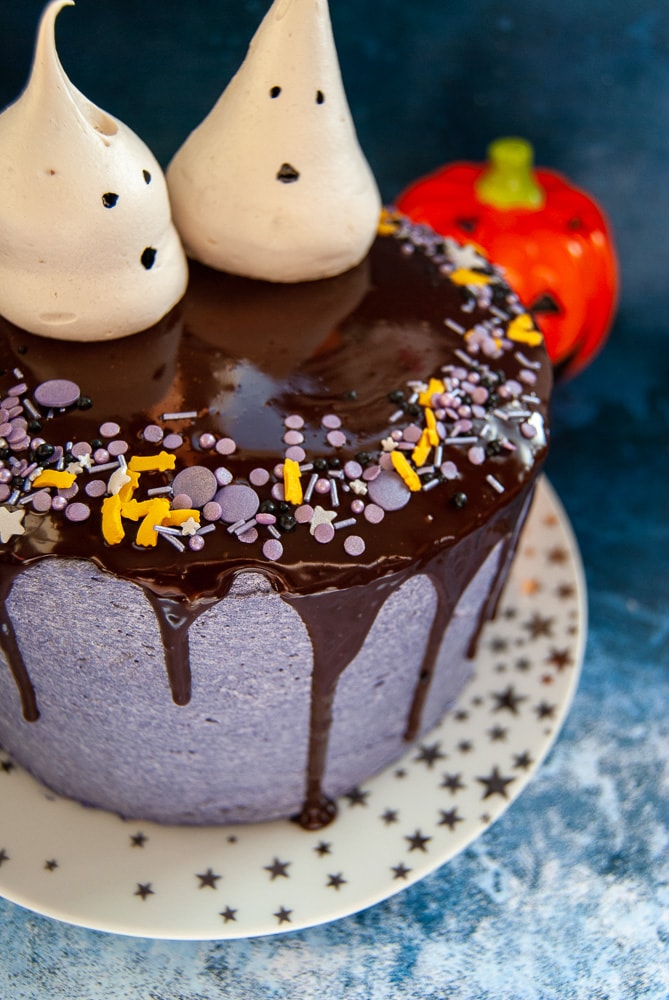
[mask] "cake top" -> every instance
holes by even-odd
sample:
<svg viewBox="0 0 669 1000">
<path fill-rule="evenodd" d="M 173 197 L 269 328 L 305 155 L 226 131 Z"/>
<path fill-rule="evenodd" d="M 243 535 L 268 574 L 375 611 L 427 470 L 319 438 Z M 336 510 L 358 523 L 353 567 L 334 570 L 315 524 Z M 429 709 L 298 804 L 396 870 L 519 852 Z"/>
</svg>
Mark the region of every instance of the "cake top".
<svg viewBox="0 0 669 1000">
<path fill-rule="evenodd" d="M 0 462 L 0 539 L 4 561 L 18 565 L 51 554 L 89 558 L 108 570 L 169 595 L 204 602 L 222 596 L 238 571 L 264 572 L 281 592 L 308 593 L 365 582 L 424 563 L 510 503 L 535 473 L 546 451 L 545 419 L 552 372 L 538 330 L 500 274 L 472 247 L 463 247 L 389 213 L 368 257 L 356 268 L 324 281 L 282 285 L 229 276 L 194 264 L 186 297 L 161 323 L 140 336 L 120 342 L 69 346 L 34 337 L 7 323 L 0 324 L 3 386 Z"/>
</svg>

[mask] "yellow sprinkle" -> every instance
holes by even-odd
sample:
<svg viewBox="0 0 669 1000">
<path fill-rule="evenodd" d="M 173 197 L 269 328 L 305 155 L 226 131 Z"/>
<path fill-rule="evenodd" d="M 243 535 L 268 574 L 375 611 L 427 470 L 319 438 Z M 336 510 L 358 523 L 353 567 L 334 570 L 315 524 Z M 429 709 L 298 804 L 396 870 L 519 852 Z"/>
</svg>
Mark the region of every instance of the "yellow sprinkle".
<svg viewBox="0 0 669 1000">
<path fill-rule="evenodd" d="M 432 397 L 435 395 L 442 395 L 445 391 L 445 387 L 443 381 L 433 378 L 431 378 L 426 390 L 420 393 L 418 403 L 424 407 L 432 407 Z"/>
<path fill-rule="evenodd" d="M 285 459 L 284 464 L 284 497 L 287 502 L 299 505 L 303 500 L 303 492 L 301 482 L 301 475 L 298 463 L 291 459 Z"/>
<path fill-rule="evenodd" d="M 73 485 L 76 477 L 74 473 L 63 471 L 47 469 L 43 471 L 33 480 L 32 484 L 33 488 L 46 487 L 51 487 L 59 489 L 66 489 Z"/>
<path fill-rule="evenodd" d="M 512 320 L 507 329 L 507 338 L 515 342 L 525 344 L 531 347 L 539 346 L 543 342 L 543 337 L 541 333 L 536 327 L 531 316 L 527 313 L 523 313 Z"/>
<path fill-rule="evenodd" d="M 390 235 L 397 229 L 402 216 L 398 213 L 389 211 L 387 208 L 383 208 L 381 212 L 378 224 L 378 233 L 381 235 Z"/>
<path fill-rule="evenodd" d="M 425 464 L 428 456 L 432 450 L 432 446 L 429 435 L 429 431 L 426 427 L 422 432 L 421 436 L 412 453 L 412 460 L 416 466 L 421 467 Z"/>
<path fill-rule="evenodd" d="M 170 502 L 164 498 L 155 498 L 137 505 L 139 507 L 143 507 L 148 506 L 148 510 L 145 515 L 138 529 L 136 537 L 136 543 L 141 546 L 148 547 L 154 547 L 157 543 L 158 535 L 154 528 L 156 524 L 160 525 L 170 515 Z"/>
<path fill-rule="evenodd" d="M 129 478 L 129 482 L 125 483 L 120 489 L 118 493 L 122 504 L 129 502 L 132 498 L 134 493 L 138 487 L 140 476 L 138 472 L 134 472 L 126 469 L 126 474 Z"/>
<path fill-rule="evenodd" d="M 154 456 L 133 456 L 128 463 L 128 467 L 131 471 L 142 472 L 148 472 L 157 471 L 162 472 L 175 469 L 176 457 L 173 453 L 162 451 Z"/>
<path fill-rule="evenodd" d="M 457 285 L 487 285 L 492 281 L 491 276 L 475 270 L 464 268 L 458 268 L 449 275 L 450 279 Z"/>
<path fill-rule="evenodd" d="M 411 492 L 418 492 L 421 488 L 421 482 L 417 474 L 411 467 L 409 463 L 401 451 L 396 450 L 390 453 L 393 466 L 408 487 Z"/>
<path fill-rule="evenodd" d="M 434 413 L 431 409 L 427 408 L 424 410 L 426 422 L 426 427 L 423 433 L 427 433 L 429 442 L 431 446 L 436 447 L 439 443 L 439 436 L 436 427 L 436 419 Z"/>
<path fill-rule="evenodd" d="M 113 545 L 117 544 L 123 539 L 125 534 L 121 517 L 121 503 L 120 496 L 117 494 L 104 499 L 102 505 L 102 533 L 105 540 L 108 544 Z"/>
<path fill-rule="evenodd" d="M 160 523 L 165 526 L 179 526 L 190 518 L 194 519 L 199 525 L 200 521 L 200 511 L 196 509 L 171 509 L 167 517 L 163 518 Z"/>
</svg>

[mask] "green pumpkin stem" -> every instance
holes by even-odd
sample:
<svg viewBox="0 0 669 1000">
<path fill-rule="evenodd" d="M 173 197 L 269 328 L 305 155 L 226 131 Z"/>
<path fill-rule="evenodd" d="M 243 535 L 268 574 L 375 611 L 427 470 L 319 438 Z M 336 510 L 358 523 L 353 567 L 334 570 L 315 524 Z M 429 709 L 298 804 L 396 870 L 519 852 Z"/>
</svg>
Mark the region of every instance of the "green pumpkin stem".
<svg viewBox="0 0 669 1000">
<path fill-rule="evenodd" d="M 491 143 L 488 149 L 488 160 L 486 168 L 475 183 L 475 190 L 478 200 L 501 210 L 519 208 L 534 210 L 540 210 L 545 202 L 545 193 L 537 180 L 533 167 L 533 147 L 527 140 L 520 138 L 499 138 Z"/>
</svg>

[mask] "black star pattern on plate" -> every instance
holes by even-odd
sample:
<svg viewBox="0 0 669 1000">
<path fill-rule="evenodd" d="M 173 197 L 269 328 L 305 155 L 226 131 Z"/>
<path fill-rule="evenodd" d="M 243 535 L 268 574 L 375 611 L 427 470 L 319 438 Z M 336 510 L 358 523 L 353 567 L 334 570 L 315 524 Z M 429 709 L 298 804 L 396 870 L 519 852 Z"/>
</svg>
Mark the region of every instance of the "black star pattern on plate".
<svg viewBox="0 0 669 1000">
<path fill-rule="evenodd" d="M 50 872 L 54 871 L 59 867 L 58 862 L 54 859 L 50 859 L 46 861 L 45 860 L 44 869 Z"/>
<path fill-rule="evenodd" d="M 331 843 L 323 841 L 320 841 L 313 849 L 320 857 L 327 855 L 331 853 Z"/>
<path fill-rule="evenodd" d="M 506 799 L 508 798 L 507 791 L 507 786 L 517 779 L 513 777 L 506 778 L 501 775 L 496 764 L 488 777 L 477 777 L 477 781 L 485 786 L 485 791 L 481 798 L 484 800 L 491 796 L 496 794 L 501 796 Z"/>
<path fill-rule="evenodd" d="M 367 805 L 367 799 L 370 793 L 369 791 L 363 790 L 359 787 L 355 787 L 349 792 L 345 796 L 349 801 L 350 808 L 358 805 L 365 806 Z"/>
<path fill-rule="evenodd" d="M 417 829 L 413 835 L 403 837 L 409 844 L 409 852 L 416 850 L 419 850 L 427 854 L 427 845 L 432 838 L 433 837 L 424 835 Z"/>
<path fill-rule="evenodd" d="M 552 648 L 550 653 L 546 660 L 547 663 L 555 667 L 558 671 L 562 671 L 565 667 L 572 666 L 574 661 L 573 660 L 569 649 L 559 649 Z"/>
<path fill-rule="evenodd" d="M 528 630 L 531 638 L 535 639 L 543 636 L 553 638 L 553 630 L 554 618 L 550 617 L 543 617 L 537 613 L 535 613 L 528 621 L 523 623 L 523 627 Z"/>
<path fill-rule="evenodd" d="M 334 888 L 338 891 L 341 885 L 346 884 L 347 880 L 343 878 L 343 874 L 341 872 L 336 874 L 328 874 L 328 881 L 325 886 L 329 888 Z"/>
<path fill-rule="evenodd" d="M 462 822 L 464 818 L 458 815 L 457 807 L 450 810 L 439 810 L 440 816 L 438 823 L 439 826 L 447 826 L 450 830 L 454 830 L 457 823 Z"/>
<path fill-rule="evenodd" d="M 496 742 L 505 741 L 507 737 L 508 733 L 508 729 L 500 726 L 496 726 L 487 731 L 491 742 Z"/>
<path fill-rule="evenodd" d="M 406 879 L 408 875 L 412 869 L 407 867 L 401 862 L 397 866 L 392 866 L 390 870 L 394 873 L 393 876 L 393 880 L 400 879 Z"/>
<path fill-rule="evenodd" d="M 200 889 L 208 887 L 213 889 L 217 889 L 216 882 L 222 878 L 222 876 L 214 873 L 212 868 L 208 868 L 205 873 L 197 874 L 194 876 L 201 881 L 198 887 Z"/>
<path fill-rule="evenodd" d="M 461 722 L 469 720 L 469 714 L 465 709 L 460 709 L 453 713 L 453 717 L 454 721 Z"/>
<path fill-rule="evenodd" d="M 145 834 L 141 832 L 137 832 L 136 834 L 130 836 L 130 846 L 134 848 L 137 847 L 142 849 L 149 838 Z"/>
<path fill-rule="evenodd" d="M 439 787 L 448 789 L 452 795 L 466 787 L 462 782 L 462 774 L 460 773 L 455 774 L 445 773 L 442 781 Z"/>
<path fill-rule="evenodd" d="M 523 753 L 514 755 L 514 768 L 528 770 L 532 766 L 534 762 L 527 751 L 523 752 Z"/>
<path fill-rule="evenodd" d="M 403 768 L 398 768 L 400 769 L 396 769 L 394 773 L 394 777 L 398 779 L 402 779 L 406 777 L 407 771 Z"/>
<path fill-rule="evenodd" d="M 434 744 L 428 745 L 421 744 L 418 749 L 419 751 L 418 755 L 414 758 L 414 762 L 419 763 L 425 763 L 430 770 L 438 759 L 445 759 L 446 755 L 441 750 L 441 746 L 440 742 L 435 742 Z"/>
<path fill-rule="evenodd" d="M 0 851 L 0 868 L 2 864 L 10 860 L 10 857 L 7 852 L 3 847 Z"/>
<path fill-rule="evenodd" d="M 399 814 L 397 810 L 388 808 L 381 814 L 380 819 L 387 825 L 398 822 L 399 818 Z"/>
<path fill-rule="evenodd" d="M 491 640 L 490 644 L 490 648 L 492 652 L 503 652 L 507 650 L 508 646 L 507 640 L 501 637 L 496 637 Z"/>
<path fill-rule="evenodd" d="M 0 762 L 0 768 L 4 773 L 9 774 L 15 769 L 15 764 L 9 759 L 5 759 Z"/>
<path fill-rule="evenodd" d="M 271 865 L 264 866 L 264 870 L 269 872 L 272 881 L 278 877 L 290 878 L 289 877 L 287 870 L 291 863 L 292 862 L 282 862 L 276 856 Z"/>
<path fill-rule="evenodd" d="M 230 906 L 226 906 L 226 908 L 218 914 L 223 918 L 223 919 L 226 924 L 232 921 L 236 921 L 236 913 L 238 912 L 236 908 L 231 908 Z"/>
<path fill-rule="evenodd" d="M 140 897 L 144 902 L 151 895 L 155 894 L 151 882 L 143 884 L 141 883 L 137 883 L 137 888 L 133 895 Z"/>
<path fill-rule="evenodd" d="M 526 672 L 530 670 L 531 664 L 530 660 L 526 657 L 521 657 L 516 660 L 515 666 L 517 670 L 521 672 Z"/>
<path fill-rule="evenodd" d="M 492 695 L 496 702 L 491 711 L 496 712 L 503 710 L 507 710 L 514 715 L 518 715 L 518 707 L 522 701 L 528 700 L 526 695 L 518 695 L 513 685 L 509 685 L 503 692 L 493 692 Z"/>
<path fill-rule="evenodd" d="M 272 914 L 278 919 L 279 925 L 280 925 L 286 922 L 288 923 L 292 922 L 291 919 L 291 915 L 293 911 L 282 906 L 281 906 L 278 911 Z"/>
<path fill-rule="evenodd" d="M 537 714 L 538 719 L 553 718 L 557 707 L 555 704 L 549 704 L 545 702 L 542 702 L 535 706 L 534 705 L 534 710 Z"/>
<path fill-rule="evenodd" d="M 467 754 L 473 751 L 474 747 L 472 742 L 469 740 L 464 740 L 459 742 L 457 746 L 458 751 L 463 754 Z"/>
</svg>

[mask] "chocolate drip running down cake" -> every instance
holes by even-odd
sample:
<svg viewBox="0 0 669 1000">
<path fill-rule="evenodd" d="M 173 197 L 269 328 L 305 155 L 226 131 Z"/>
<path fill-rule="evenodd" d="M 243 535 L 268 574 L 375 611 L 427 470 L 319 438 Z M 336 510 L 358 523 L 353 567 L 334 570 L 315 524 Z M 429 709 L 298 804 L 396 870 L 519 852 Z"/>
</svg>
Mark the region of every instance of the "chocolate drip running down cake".
<svg viewBox="0 0 669 1000">
<path fill-rule="evenodd" d="M 480 630 L 496 609 L 545 453 L 551 372 L 540 335 L 499 272 L 471 247 L 462 247 L 386 212 L 371 251 L 358 266 L 334 278 L 284 285 L 233 277 L 193 263 L 186 297 L 158 325 L 121 341 L 80 344 L 51 341 L 0 320 L 2 384 L 0 462 L 1 614 L 0 745 L 54 790 L 129 817 L 193 824 L 250 821 L 298 814 L 306 827 L 323 826 L 334 814 L 333 800 L 392 761 L 441 718 L 467 682 Z"/>
</svg>

